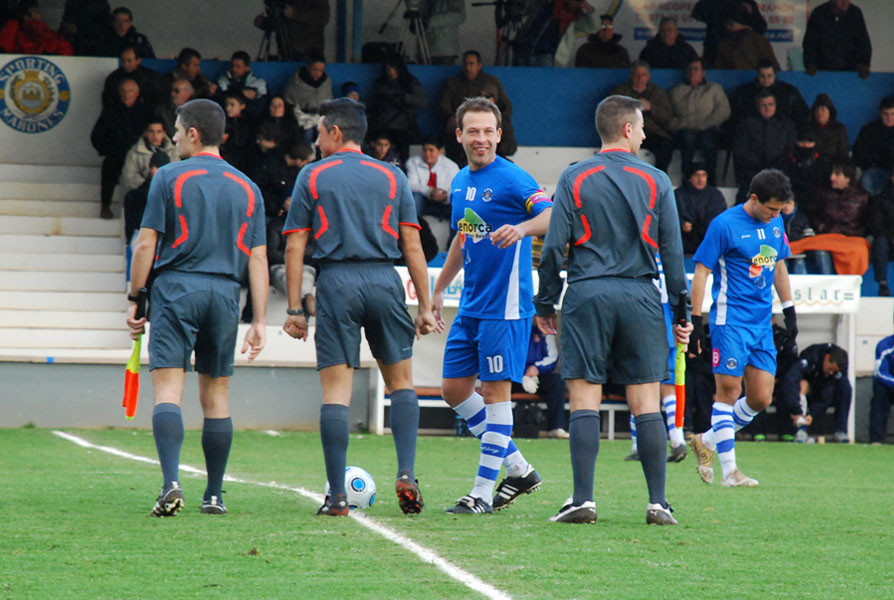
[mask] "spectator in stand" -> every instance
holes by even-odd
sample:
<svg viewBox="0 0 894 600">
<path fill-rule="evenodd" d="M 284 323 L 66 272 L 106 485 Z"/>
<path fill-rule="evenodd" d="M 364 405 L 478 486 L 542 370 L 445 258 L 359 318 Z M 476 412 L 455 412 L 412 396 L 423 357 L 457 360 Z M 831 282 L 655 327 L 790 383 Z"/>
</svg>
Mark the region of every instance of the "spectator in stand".
<svg viewBox="0 0 894 600">
<path fill-rule="evenodd" d="M 265 80 L 255 75 L 251 70 L 251 60 L 249 54 L 244 51 L 237 51 L 232 55 L 229 69 L 219 77 L 217 83 L 219 91 L 223 92 L 232 91 L 238 91 L 247 100 L 250 114 L 256 116 L 261 112 L 267 93 L 267 84 Z"/>
<path fill-rule="evenodd" d="M 644 121 L 644 130 L 646 137 L 641 146 L 655 155 L 655 166 L 666 173 L 671 160 L 674 147 L 670 126 L 673 113 L 667 93 L 659 86 L 650 81 L 650 68 L 648 63 L 642 60 L 637 60 L 631 67 L 628 80 L 614 87 L 611 91 L 610 95 L 622 95 L 638 99 L 642 104 L 642 113 Z"/>
<path fill-rule="evenodd" d="M 436 136 L 428 136 L 423 141 L 421 155 L 415 155 L 409 158 L 406 163 L 406 169 L 409 185 L 416 203 L 416 212 L 418 216 L 431 215 L 441 219 L 450 219 L 450 199 L 451 183 L 454 177 L 459 171 L 459 166 L 444 154 L 444 143 Z"/>
<path fill-rule="evenodd" d="M 703 46 L 703 58 L 707 67 L 712 68 L 718 68 L 714 63 L 721 40 L 728 36 L 729 32 L 726 26 L 729 19 L 733 17 L 756 33 L 763 35 L 767 29 L 767 23 L 761 15 L 756 0 L 699 0 L 693 8 L 692 17 L 696 20 L 706 24 L 705 40 Z"/>
<path fill-rule="evenodd" d="M 120 54 L 121 66 L 110 74 L 105 81 L 102 94 L 102 105 L 106 106 L 118 98 L 118 85 L 124 77 L 133 79 L 138 83 L 144 103 L 153 108 L 158 102 L 159 73 L 142 65 L 142 60 L 134 47 L 125 47 Z"/>
<path fill-rule="evenodd" d="M 467 160 L 464 150 L 456 139 L 456 110 L 466 99 L 481 96 L 489 97 L 501 111 L 502 121 L 502 137 L 497 149 L 499 155 L 505 157 L 513 155 L 518 150 L 511 124 L 512 104 L 498 78 L 483 71 L 480 52 L 468 49 L 463 55 L 463 64 L 461 72 L 447 80 L 437 108 L 439 116 L 445 124 L 446 155 L 459 165 L 464 166 Z"/>
<path fill-rule="evenodd" d="M 806 124 L 808 117 L 808 109 L 807 105 L 798 89 L 794 86 L 778 79 L 775 64 L 771 61 L 765 60 L 757 67 L 755 79 L 736 88 L 729 96 L 732 115 L 731 119 L 732 131 L 748 115 L 756 114 L 755 107 L 755 99 L 758 93 L 764 90 L 769 90 L 776 100 L 776 114 L 789 118 L 798 128 Z"/>
<path fill-rule="evenodd" d="M 726 24 L 727 34 L 719 43 L 713 67 L 719 69 L 748 70 L 757 69 L 764 61 L 772 64 L 775 69 L 779 70 L 779 65 L 772 48 L 769 42 L 763 34 L 755 31 L 746 24 L 750 14 L 742 9 L 733 12 Z"/>
<path fill-rule="evenodd" d="M 598 68 L 628 68 L 631 62 L 628 51 L 619 43 L 623 35 L 614 33 L 613 18 L 610 14 L 600 15 L 601 23 L 600 31 L 588 37 L 587 42 L 579 48 L 575 57 L 575 67 Z"/>
<path fill-rule="evenodd" d="M 394 166 L 406 172 L 404 164 L 397 149 L 393 144 L 388 132 L 376 132 L 370 138 L 370 147 L 367 153 L 371 156 L 376 159 Z"/>
<path fill-rule="evenodd" d="M 321 54 L 309 58 L 307 64 L 299 68 L 288 80 L 284 89 L 283 98 L 294 107 L 294 114 L 299 126 L 303 129 L 305 143 L 310 144 L 315 137 L 320 120 L 319 110 L 322 103 L 333 98 L 332 91 L 332 82 L 325 70 L 325 60 Z"/>
<path fill-rule="evenodd" d="M 856 184 L 856 168 L 850 161 L 833 164 L 828 186 L 819 187 L 816 192 L 816 215 L 813 221 L 817 234 L 836 233 L 848 236 L 865 237 L 870 197 L 869 193 Z"/>
<path fill-rule="evenodd" d="M 402 161 L 406 161 L 409 156 L 409 146 L 419 142 L 420 134 L 416 111 L 428 104 L 428 98 L 419 80 L 410 73 L 401 57 L 394 55 L 383 61 L 383 73 L 374 83 L 373 90 L 367 105 L 367 116 L 370 130 L 374 131 L 387 132 L 400 155 Z"/>
<path fill-rule="evenodd" d="M 816 142 L 816 150 L 819 155 L 819 159 L 828 172 L 832 163 L 847 160 L 849 156 L 849 139 L 847 127 L 837 119 L 837 110 L 829 95 L 820 92 L 816 98 L 810 111 L 809 130 Z"/>
<path fill-rule="evenodd" d="M 360 89 L 359 84 L 353 81 L 350 81 L 343 84 L 341 90 L 341 96 L 349 98 L 357 102 L 361 102 Z"/>
<path fill-rule="evenodd" d="M 41 13 L 35 2 L 23 2 L 14 12 L 15 16 L 7 21 L 0 29 L 0 53 L 73 55 L 72 45 L 61 35 L 51 30 L 42 19 Z"/>
<path fill-rule="evenodd" d="M 529 3 L 525 10 L 525 17 L 521 31 L 516 38 L 518 46 L 517 58 L 518 64 L 523 66 L 554 67 L 556 51 L 569 25 L 582 16 L 592 13 L 595 9 L 588 2 L 580 0 L 554 0 Z"/>
<path fill-rule="evenodd" d="M 275 94 L 270 96 L 267 103 L 267 107 L 262 117 L 261 122 L 270 122 L 277 128 L 282 147 L 292 148 L 298 142 L 303 142 L 303 133 L 295 117 L 295 113 L 293 107 L 284 98 L 281 94 Z"/>
<path fill-rule="evenodd" d="M 700 58 L 689 63 L 685 73 L 686 81 L 670 89 L 669 97 L 673 111 L 670 127 L 681 153 L 683 172 L 689 172 L 696 150 L 700 148 L 703 154 L 703 159 L 707 172 L 709 185 L 716 185 L 716 166 L 718 142 L 720 135 L 720 127 L 730 116 L 730 106 L 726 95 L 720 85 L 706 80 L 704 64 Z"/>
<path fill-rule="evenodd" d="M 117 50 L 112 41 L 114 35 L 111 24 L 111 13 L 109 4 L 107 0 L 66 0 L 60 28 L 60 32 L 73 44 L 75 54 L 81 56 L 118 56 Z"/>
<path fill-rule="evenodd" d="M 279 47 L 280 59 L 284 61 L 304 62 L 315 56 L 322 56 L 325 50 L 324 32 L 330 17 L 329 0 L 284 0 L 280 2 L 272 2 L 268 4 L 268 13 L 256 16 L 254 20 L 255 26 L 266 31 L 277 32 L 281 25 L 285 32 L 284 39 L 275 33 Z M 279 14 L 271 14 L 269 7 L 279 7 Z"/>
<path fill-rule="evenodd" d="M 236 168 L 244 171 L 246 158 L 254 138 L 254 125 L 245 113 L 247 101 L 240 90 L 228 90 L 223 97 L 223 103 L 226 116 L 226 123 L 222 143 L 219 148 L 221 157 Z"/>
<path fill-rule="evenodd" d="M 890 174 L 894 168 L 894 94 L 882 99 L 879 110 L 879 117 L 862 127 L 854 144 L 852 158 L 862 170 L 861 186 L 873 195 L 880 193 L 886 187 Z"/>
<path fill-rule="evenodd" d="M 565 427 L 566 384 L 560 373 L 555 370 L 560 356 L 555 334 L 543 335 L 536 325 L 532 325 L 524 373 L 521 383 L 512 382 L 512 393 L 524 392 L 537 395 L 547 406 L 547 434 L 549 438 L 566 439 L 570 437 Z"/>
<path fill-rule="evenodd" d="M 426 29 L 425 34 L 432 65 L 454 65 L 461 52 L 459 41 L 459 28 L 466 21 L 465 0 L 432 0 L 425 3 L 426 13 Z"/>
<path fill-rule="evenodd" d="M 646 45 L 640 54 L 639 59 L 648 63 L 652 68 L 661 69 L 678 69 L 685 70 L 690 63 L 698 58 L 696 50 L 686 42 L 684 37 L 680 34 L 676 21 L 673 17 L 663 17 L 659 24 L 659 31 Z"/>
<path fill-rule="evenodd" d="M 869 35 L 861 10 L 848 0 L 831 0 L 816 7 L 809 16 L 803 41 L 803 57 L 806 72 L 811 76 L 819 70 L 844 71 L 857 71 L 860 77 L 864 79 L 869 76 L 872 51 Z"/>
<path fill-rule="evenodd" d="M 166 135 L 172 138 L 175 132 L 175 125 L 177 108 L 193 98 L 194 93 L 191 83 L 186 79 L 182 79 L 173 80 L 168 93 L 168 101 L 157 106 L 154 111 L 154 115 L 160 119 L 164 124 Z"/>
<path fill-rule="evenodd" d="M 795 147 L 796 130 L 793 122 L 788 118 L 776 112 L 776 98 L 770 90 L 766 89 L 756 94 L 755 105 L 757 114 L 748 116 L 739 123 L 733 143 L 733 150 L 736 180 L 740 190 L 736 200 L 740 203 L 745 202 L 747 190 L 753 177 L 762 170 L 781 166 L 785 158 Z"/>
<path fill-rule="evenodd" d="M 162 76 L 162 85 L 164 89 L 169 89 L 170 84 L 177 79 L 186 79 L 192 85 L 194 98 L 212 98 L 217 91 L 218 86 L 207 78 L 201 71 L 201 55 L 197 50 L 188 47 L 181 50 L 176 60 L 176 65 L 172 72 Z"/>
<path fill-rule="evenodd" d="M 115 186 L 118 182 L 127 153 L 143 133 L 150 111 L 139 99 L 140 90 L 136 80 L 124 78 L 119 85 L 119 100 L 102 109 L 100 115 L 91 132 L 91 143 L 103 159 L 101 170 L 101 207 L 100 216 L 104 219 L 112 219 L 113 215 L 110 207 Z"/>
<path fill-rule="evenodd" d="M 808 250 L 803 254 L 793 255 L 785 260 L 790 274 L 829 274 L 834 273 L 831 255 L 828 251 L 820 250 Z M 781 213 L 785 228 L 785 234 L 790 242 L 796 241 L 816 235 L 807 216 L 798 204 L 794 195 L 786 204 Z M 784 370 L 777 372 L 780 377 Z"/>
<path fill-rule="evenodd" d="M 256 133 L 254 146 L 250 149 L 245 162 L 245 174 L 256 183 L 264 198 L 265 211 L 268 217 L 283 215 L 283 205 L 289 191 L 285 189 L 286 165 L 279 142 L 278 130 L 269 121 L 260 124 Z"/>
<path fill-rule="evenodd" d="M 888 283 L 888 267 L 891 256 L 892 243 L 894 243 L 894 177 L 890 177 L 887 187 L 871 200 L 867 225 L 868 233 L 873 236 L 870 252 L 871 263 L 873 267 L 875 279 L 879 286 L 879 296 L 889 297 L 891 293 Z"/>
<path fill-rule="evenodd" d="M 139 230 L 147 200 L 149 186 L 154 175 L 161 166 L 179 160 L 178 153 L 174 144 L 166 134 L 161 119 L 149 117 L 143 136 L 130 149 L 126 155 L 119 182 L 125 193 L 124 200 L 124 222 L 126 243 L 130 243 L 134 233 Z"/>
<path fill-rule="evenodd" d="M 816 204 L 813 196 L 816 188 L 828 181 L 831 173 L 831 163 L 824 165 L 817 149 L 815 140 L 812 133 L 809 129 L 803 128 L 797 132 L 795 145 L 782 161 L 780 167 L 789 178 L 793 194 L 799 205 L 799 211 L 805 214 L 809 219 L 813 218 L 816 212 Z"/>
<path fill-rule="evenodd" d="M 891 406 L 894 401 L 894 335 L 886 337 L 877 344 L 875 354 L 875 368 L 873 374 L 873 393 L 870 406 L 869 429 L 869 440 L 872 445 L 881 445 L 886 439 L 886 430 L 890 414 Z"/>
<path fill-rule="evenodd" d="M 114 34 L 111 38 L 111 44 L 119 57 L 125 48 L 134 48 L 139 58 L 144 58 L 155 59 L 155 54 L 151 44 L 146 36 L 138 32 L 133 25 L 133 16 L 131 11 L 125 7 L 117 7 L 112 13 L 112 29 Z"/>
<path fill-rule="evenodd" d="M 267 251 L 271 285 L 286 297 L 288 293 L 286 281 L 285 264 L 286 237 L 282 234 L 285 218 L 291 203 L 291 193 L 300 170 L 315 159 L 314 149 L 302 142 L 297 142 L 284 156 L 285 165 L 284 176 L 286 195 L 280 214 L 268 217 L 267 238 Z M 311 257 L 313 244 L 309 243 L 305 251 L 301 288 L 302 307 L 308 315 L 315 315 L 314 288 L 316 266 Z"/>
<path fill-rule="evenodd" d="M 693 255 L 703 240 L 709 224 L 718 215 L 727 209 L 726 201 L 721 192 L 716 187 L 708 185 L 708 179 L 707 170 L 704 164 L 694 161 L 684 173 L 685 183 L 674 191 L 681 229 L 684 255 L 689 256 Z"/>
</svg>

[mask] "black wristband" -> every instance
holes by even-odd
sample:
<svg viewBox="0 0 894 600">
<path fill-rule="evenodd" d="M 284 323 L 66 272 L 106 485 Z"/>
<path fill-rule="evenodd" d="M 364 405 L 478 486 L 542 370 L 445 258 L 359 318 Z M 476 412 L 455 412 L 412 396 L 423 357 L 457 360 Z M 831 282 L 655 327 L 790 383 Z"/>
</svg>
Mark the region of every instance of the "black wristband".
<svg viewBox="0 0 894 600">
<path fill-rule="evenodd" d="M 138 303 L 146 296 L 148 292 L 147 288 L 144 287 L 137 290 L 137 295 L 134 296 L 129 294 L 127 296 L 128 301 Z"/>
<path fill-rule="evenodd" d="M 286 311 L 288 316 L 303 316 L 304 314 L 304 310 L 302 309 L 290 309 L 288 307 Z"/>
</svg>

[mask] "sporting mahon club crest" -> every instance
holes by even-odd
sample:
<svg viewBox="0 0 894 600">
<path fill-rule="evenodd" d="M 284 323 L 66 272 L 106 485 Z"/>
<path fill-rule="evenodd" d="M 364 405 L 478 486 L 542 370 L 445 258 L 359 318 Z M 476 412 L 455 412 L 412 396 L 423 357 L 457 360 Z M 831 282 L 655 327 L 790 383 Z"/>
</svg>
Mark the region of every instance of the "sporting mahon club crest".
<svg viewBox="0 0 894 600">
<path fill-rule="evenodd" d="M 0 118 L 10 127 L 17 131 L 25 133 L 40 133 L 53 128 L 63 119 L 69 107 L 71 96 L 69 84 L 63 72 L 51 61 L 39 56 L 25 56 L 9 61 L 0 71 Z"/>
</svg>

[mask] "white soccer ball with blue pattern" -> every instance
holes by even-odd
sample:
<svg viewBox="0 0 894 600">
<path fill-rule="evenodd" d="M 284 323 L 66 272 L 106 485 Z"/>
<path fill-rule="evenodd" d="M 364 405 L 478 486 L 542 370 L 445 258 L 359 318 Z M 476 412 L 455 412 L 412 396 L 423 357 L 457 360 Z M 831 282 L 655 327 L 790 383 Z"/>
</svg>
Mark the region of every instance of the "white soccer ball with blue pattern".
<svg viewBox="0 0 894 600">
<path fill-rule="evenodd" d="M 360 467 L 348 466 L 345 470 L 345 488 L 347 497 L 347 501 L 351 509 L 359 508 L 364 509 L 369 508 L 374 504 L 376 495 L 376 485 L 374 480 L 368 472 Z M 327 498 L 330 494 L 330 485 L 327 479 L 324 493 Z"/>
</svg>

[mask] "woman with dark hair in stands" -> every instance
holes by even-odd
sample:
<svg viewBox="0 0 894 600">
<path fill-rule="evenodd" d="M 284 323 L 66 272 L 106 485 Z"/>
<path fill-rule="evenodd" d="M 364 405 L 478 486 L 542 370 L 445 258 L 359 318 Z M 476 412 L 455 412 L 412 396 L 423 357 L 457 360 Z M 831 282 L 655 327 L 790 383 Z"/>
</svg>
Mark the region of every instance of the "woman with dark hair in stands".
<svg viewBox="0 0 894 600">
<path fill-rule="evenodd" d="M 416 117 L 416 110 L 425 106 L 429 101 L 418 79 L 410 74 L 402 59 L 397 56 L 391 56 L 383 62 L 384 73 L 376 80 L 367 108 L 369 131 L 387 133 L 400 155 L 402 161 L 407 161 L 410 144 L 419 142 L 420 132 Z"/>
<path fill-rule="evenodd" d="M 846 161 L 849 156 L 848 131 L 846 126 L 837 119 L 837 110 L 829 95 L 821 92 L 816 98 L 810 110 L 809 130 L 816 143 L 815 150 L 819 153 L 821 161 L 826 170 L 827 174 L 831 172 L 831 167 L 833 163 Z"/>
<path fill-rule="evenodd" d="M 280 147 L 286 149 L 290 149 L 295 142 L 301 141 L 303 135 L 294 114 L 294 107 L 284 99 L 283 94 L 273 94 L 268 98 L 267 105 L 264 111 L 259 124 L 266 122 L 270 122 L 274 124 L 279 132 Z"/>
</svg>

